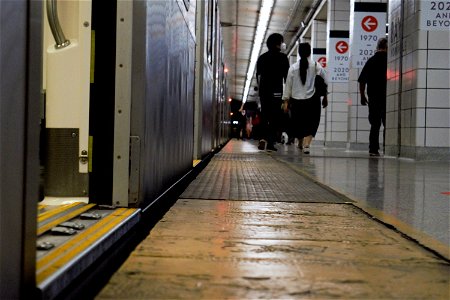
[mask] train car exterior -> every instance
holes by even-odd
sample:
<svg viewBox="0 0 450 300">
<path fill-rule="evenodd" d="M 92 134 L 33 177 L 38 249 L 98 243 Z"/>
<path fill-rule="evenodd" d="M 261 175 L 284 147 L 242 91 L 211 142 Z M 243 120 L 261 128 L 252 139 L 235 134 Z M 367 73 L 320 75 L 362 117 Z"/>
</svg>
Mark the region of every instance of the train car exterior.
<svg viewBox="0 0 450 300">
<path fill-rule="evenodd" d="M 19 1 L 0 2 L 1 29 L 0 33 L 1 91 L 1 156 L 2 168 L 0 213 L 1 219 L 1 298 L 27 298 L 36 285 L 36 212 L 38 201 L 48 196 L 67 197 L 85 197 L 87 202 L 114 207 L 132 207 L 145 210 L 192 169 L 194 164 L 222 146 L 229 138 L 229 105 L 227 101 L 227 80 L 223 57 L 223 47 L 217 1 L 162 0 L 158 1 L 61 1 L 59 7 L 60 16 L 68 16 L 74 27 L 66 31 L 72 49 L 80 46 L 87 51 L 79 56 L 83 74 L 74 81 L 84 83 L 82 88 L 75 86 L 74 90 L 86 91 L 80 96 L 69 95 L 70 99 L 80 98 L 80 102 L 58 103 L 62 110 L 58 112 L 49 100 L 54 86 L 51 80 L 61 80 L 52 67 L 60 56 L 53 44 L 52 30 L 47 28 L 46 5 L 57 1 Z M 80 117 L 80 127 L 63 125 L 46 128 L 52 115 L 63 123 L 72 117 L 68 104 L 85 114 Z M 61 27 L 67 29 L 68 20 L 60 19 Z M 49 52 L 56 53 L 57 59 L 49 58 Z M 71 33 L 79 31 L 80 35 L 73 38 Z M 64 85 L 71 84 L 70 80 L 62 80 Z M 18 17 L 10 19 L 11 11 Z M 72 15 L 75 8 L 78 19 Z M 5 163 L 14 160 L 14 165 Z"/>
<path fill-rule="evenodd" d="M 220 49 L 220 31 L 216 1 L 170 1 L 140 1 L 127 8 L 133 10 L 132 39 L 131 55 L 132 59 L 131 84 L 131 123 L 130 138 L 131 142 L 130 165 L 137 167 L 130 170 L 135 176 L 129 176 L 130 204 L 144 207 L 150 203 L 162 192 L 188 171 L 192 166 L 193 160 L 199 160 L 226 141 L 227 133 L 218 131 L 220 120 L 224 119 L 228 113 L 225 109 L 218 108 L 225 105 L 224 97 L 219 98 L 219 91 L 226 93 L 223 88 L 224 83 L 223 64 Z M 117 182 L 128 181 L 128 172 L 124 172 L 122 178 L 118 177 Z M 126 146 L 128 140 L 124 138 Z"/>
<path fill-rule="evenodd" d="M 35 1 L 18 0 L 20 1 L 0 1 L 0 185 L 0 299 L 12 299 L 30 296 L 35 286 L 34 279 L 36 252 L 35 248 L 36 236 L 36 211 L 38 190 L 39 166 L 38 160 L 39 146 L 39 107 L 41 72 L 40 74 L 41 56 L 40 40 L 43 36 L 40 30 L 41 16 L 40 5 Z"/>
</svg>

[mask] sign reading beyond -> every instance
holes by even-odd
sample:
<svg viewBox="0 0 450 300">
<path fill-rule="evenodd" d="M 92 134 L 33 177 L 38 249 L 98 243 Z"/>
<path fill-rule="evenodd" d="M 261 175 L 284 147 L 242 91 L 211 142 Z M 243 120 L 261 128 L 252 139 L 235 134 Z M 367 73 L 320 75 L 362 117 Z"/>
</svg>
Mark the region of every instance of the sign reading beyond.
<svg viewBox="0 0 450 300">
<path fill-rule="evenodd" d="M 349 78 L 349 31 L 330 31 L 329 38 L 329 45 L 328 70 L 328 82 L 348 82 Z"/>
<path fill-rule="evenodd" d="M 450 31 L 450 1 L 428 1 L 420 1 L 419 22 L 420 29 L 424 30 L 435 31 Z"/>
</svg>

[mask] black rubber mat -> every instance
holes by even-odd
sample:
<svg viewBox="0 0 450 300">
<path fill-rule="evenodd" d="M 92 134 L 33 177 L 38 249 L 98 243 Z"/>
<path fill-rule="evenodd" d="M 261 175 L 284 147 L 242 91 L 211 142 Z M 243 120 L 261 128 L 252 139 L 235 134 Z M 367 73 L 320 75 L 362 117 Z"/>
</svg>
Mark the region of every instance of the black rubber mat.
<svg viewBox="0 0 450 300">
<path fill-rule="evenodd" d="M 180 197 L 190 199 L 207 199 L 265 201 L 302 202 L 311 202 L 342 203 L 348 201 L 320 186 L 318 184 L 296 172 L 284 164 L 263 153 L 246 154 L 228 153 L 218 153 L 211 161 L 198 177 L 193 181 Z"/>
</svg>

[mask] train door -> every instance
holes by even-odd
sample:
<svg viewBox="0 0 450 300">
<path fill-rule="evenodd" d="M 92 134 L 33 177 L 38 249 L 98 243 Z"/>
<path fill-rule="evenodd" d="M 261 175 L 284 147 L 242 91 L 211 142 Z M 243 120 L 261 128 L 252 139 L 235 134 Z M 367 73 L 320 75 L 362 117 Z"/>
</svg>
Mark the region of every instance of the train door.
<svg viewBox="0 0 450 300">
<path fill-rule="evenodd" d="M 42 48 L 43 74 L 42 84 L 44 93 L 42 98 L 40 158 L 41 164 L 41 197 L 38 206 L 37 227 L 36 284 L 43 298 L 50 299 L 64 291 L 69 283 L 82 274 L 108 249 L 114 245 L 139 219 L 139 210 L 128 208 L 128 168 L 129 128 L 124 128 L 129 119 L 122 120 L 128 111 L 122 99 L 130 99 L 123 95 L 123 70 L 128 68 L 128 63 L 118 56 L 123 50 L 116 51 L 117 34 L 123 34 L 121 24 L 129 24 L 130 20 L 122 15 L 118 16 L 118 11 L 131 12 L 132 1 L 74 0 L 48 0 L 43 3 L 43 44 Z M 113 185 L 114 178 L 117 173 L 121 174 L 120 185 Z M 119 195 L 120 201 L 114 201 L 114 195 Z"/>
<path fill-rule="evenodd" d="M 43 195 L 47 203 L 67 200 L 88 202 L 89 190 L 89 161 L 90 157 L 89 136 L 89 104 L 91 64 L 91 16 L 92 8 L 91 1 L 58 1 L 54 0 L 46 2 L 44 14 L 47 20 L 44 24 L 43 63 L 44 67 L 43 78 L 43 88 L 45 92 L 45 98 L 43 120 L 42 143 Z"/>
<path fill-rule="evenodd" d="M 45 9 L 47 20 L 44 27 L 44 77 L 45 103 L 43 112 L 42 165 L 43 174 L 42 197 L 48 203 L 70 201 L 81 201 L 123 207 L 128 206 L 128 180 L 130 133 L 130 84 L 132 3 L 128 1 L 72 0 L 47 0 Z M 115 39 L 119 33 L 122 39 Z"/>
</svg>

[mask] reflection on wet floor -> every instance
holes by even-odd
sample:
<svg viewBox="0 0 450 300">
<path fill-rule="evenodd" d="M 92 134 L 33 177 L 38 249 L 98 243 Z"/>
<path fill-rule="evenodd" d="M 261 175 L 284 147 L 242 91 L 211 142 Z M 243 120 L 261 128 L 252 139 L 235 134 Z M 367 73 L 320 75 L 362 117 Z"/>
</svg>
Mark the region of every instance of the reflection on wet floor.
<svg viewBox="0 0 450 300">
<path fill-rule="evenodd" d="M 370 158 L 367 152 L 359 151 L 347 151 L 343 149 L 325 149 L 321 146 L 313 146 L 310 155 L 303 154 L 293 145 L 288 146 L 277 144 L 278 151 L 272 153 L 273 157 L 289 163 L 323 183 L 355 200 L 395 218 L 432 237 L 445 245 L 450 245 L 450 197 L 446 192 L 450 191 L 450 162 L 436 161 L 416 161 L 408 159 L 400 159 L 392 157 Z M 241 144 L 256 144 L 253 140 Z"/>
<path fill-rule="evenodd" d="M 343 188 L 355 186 L 363 192 L 365 204 L 385 209 L 391 201 L 387 187 L 393 189 L 403 182 L 401 177 L 392 183 L 386 173 L 392 172 L 398 176 L 415 175 L 381 158 L 374 161 L 362 156 L 354 157 L 344 153 L 316 156 L 314 147 L 309 157 L 303 157 L 293 149 L 281 149 L 275 154 L 255 150 L 256 144 L 244 141 L 230 141 L 211 161 L 189 186 L 170 210 L 135 250 L 96 299 L 128 298 L 132 299 L 322 299 L 449 299 L 449 261 L 408 238 L 400 232 L 373 218 L 354 195 L 337 193 L 312 177 L 321 178 L 321 174 L 329 180 L 339 178 Z M 333 159 L 338 159 L 340 166 L 334 168 Z M 329 174 L 320 168 L 334 171 Z M 347 160 L 354 173 L 349 171 Z M 404 195 L 400 191 L 393 196 Z M 351 197 L 356 201 L 347 202 Z"/>
</svg>

